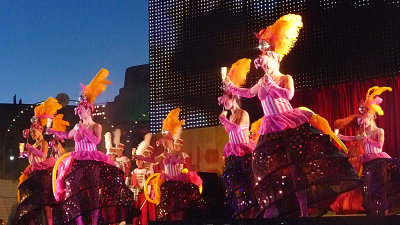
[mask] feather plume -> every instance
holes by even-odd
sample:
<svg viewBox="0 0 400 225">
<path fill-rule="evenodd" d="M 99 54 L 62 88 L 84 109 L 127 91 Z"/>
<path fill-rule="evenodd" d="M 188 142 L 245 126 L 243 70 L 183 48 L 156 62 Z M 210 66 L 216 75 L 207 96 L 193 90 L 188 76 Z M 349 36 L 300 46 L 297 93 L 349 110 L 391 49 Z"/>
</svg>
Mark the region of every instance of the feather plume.
<svg viewBox="0 0 400 225">
<path fill-rule="evenodd" d="M 148 148 L 149 145 L 150 147 L 150 142 L 152 137 L 153 136 L 149 133 L 144 136 L 144 140 L 139 144 L 136 150 L 136 155 L 143 155 L 144 151 Z"/>
<path fill-rule="evenodd" d="M 279 18 L 274 24 L 269 26 L 265 29 L 262 29 L 259 33 L 259 39 L 267 41 L 273 48 L 274 46 L 274 51 L 277 52 L 281 59 L 290 52 L 294 45 L 297 40 L 298 35 L 300 30 L 303 26 L 302 19 L 300 15 L 291 14 L 287 14 Z"/>
<path fill-rule="evenodd" d="M 393 88 L 389 87 L 383 87 L 373 86 L 375 87 L 371 87 L 367 92 L 366 99 L 364 105 L 368 108 L 368 112 L 369 114 L 373 114 L 377 113 L 379 115 L 384 115 L 384 113 L 382 109 L 379 104 L 382 102 L 382 99 L 378 97 L 381 94 L 385 91 L 387 91 L 391 92 Z"/>
<path fill-rule="evenodd" d="M 63 114 L 59 114 L 54 117 L 53 122 L 52 128 L 55 130 L 63 132 L 67 129 L 65 128 L 71 124 L 67 121 L 64 121 L 63 118 L 64 115 Z"/>
<path fill-rule="evenodd" d="M 108 153 L 112 147 L 111 137 L 112 138 L 111 132 L 106 132 L 104 136 L 105 136 L 105 146 L 107 150 Z"/>
<path fill-rule="evenodd" d="M 102 68 L 93 79 L 86 87 L 82 84 L 81 85 L 83 89 L 83 93 L 91 104 L 93 105 L 96 99 L 100 94 L 106 90 L 107 84 L 112 84 L 112 82 L 108 80 L 107 79 L 109 72 L 109 71 L 103 68 Z"/>
<path fill-rule="evenodd" d="M 251 124 L 251 128 L 250 130 L 253 136 L 253 140 L 256 142 L 257 142 L 259 137 L 259 133 L 258 132 L 261 125 L 262 121 L 263 118 L 261 118 Z"/>
<path fill-rule="evenodd" d="M 229 71 L 228 75 L 233 83 L 236 87 L 240 87 L 246 83 L 246 79 L 247 75 L 250 70 L 251 59 L 243 58 L 244 59 L 240 59 L 233 64 L 232 65 Z"/>
<path fill-rule="evenodd" d="M 185 121 L 183 120 L 179 120 L 180 108 L 177 108 L 170 111 L 170 112 L 164 120 L 163 123 L 162 132 L 167 132 L 173 137 L 180 134 L 178 133 L 182 130 L 181 126 L 184 125 Z"/>
<path fill-rule="evenodd" d="M 54 97 L 50 97 L 40 105 L 35 107 L 34 112 L 35 117 L 36 117 L 40 120 L 40 124 L 44 127 L 47 123 L 47 118 L 53 116 L 58 112 L 56 111 L 62 108 L 62 105 L 57 102 L 59 101 L 53 98 Z"/>
<path fill-rule="evenodd" d="M 113 142 L 114 146 L 118 146 L 116 145 L 120 144 L 121 132 L 121 130 L 120 129 L 116 129 L 113 133 Z"/>
</svg>

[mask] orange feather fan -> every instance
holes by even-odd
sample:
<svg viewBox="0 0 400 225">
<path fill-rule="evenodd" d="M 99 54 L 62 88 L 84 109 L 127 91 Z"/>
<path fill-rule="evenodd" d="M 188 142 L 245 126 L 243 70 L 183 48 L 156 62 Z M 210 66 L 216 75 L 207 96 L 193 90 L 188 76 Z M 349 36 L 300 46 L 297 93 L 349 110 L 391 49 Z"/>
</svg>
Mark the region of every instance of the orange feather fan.
<svg viewBox="0 0 400 225">
<path fill-rule="evenodd" d="M 237 61 L 233 64 L 232 65 L 229 71 L 228 75 L 233 83 L 236 87 L 240 87 L 244 84 L 246 83 L 246 79 L 247 75 L 250 70 L 251 59 L 244 58 Z"/>
</svg>

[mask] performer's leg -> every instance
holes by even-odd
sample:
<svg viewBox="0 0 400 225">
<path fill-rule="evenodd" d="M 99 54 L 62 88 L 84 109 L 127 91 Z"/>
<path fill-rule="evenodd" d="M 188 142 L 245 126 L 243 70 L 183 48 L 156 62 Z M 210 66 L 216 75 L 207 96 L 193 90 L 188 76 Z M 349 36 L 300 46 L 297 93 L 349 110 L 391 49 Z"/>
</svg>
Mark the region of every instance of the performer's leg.
<svg viewBox="0 0 400 225">
<path fill-rule="evenodd" d="M 99 214 L 99 209 L 95 209 L 97 210 L 93 210 L 91 213 L 91 215 L 92 225 L 97 225 L 98 218 Z"/>
<path fill-rule="evenodd" d="M 45 213 L 47 222 L 48 225 L 53 225 L 53 223 L 52 210 L 50 206 L 45 206 L 44 209 L 45 209 Z"/>
<path fill-rule="evenodd" d="M 80 216 L 75 219 L 77 224 L 78 225 L 83 225 L 82 216 Z"/>
<path fill-rule="evenodd" d="M 141 200 L 140 202 L 140 206 L 138 207 L 142 207 L 141 210 L 141 224 L 143 225 L 147 224 L 148 218 L 147 220 L 148 216 L 148 208 L 147 210 L 148 203 L 145 198 L 144 193 L 141 193 L 139 196 Z"/>
</svg>

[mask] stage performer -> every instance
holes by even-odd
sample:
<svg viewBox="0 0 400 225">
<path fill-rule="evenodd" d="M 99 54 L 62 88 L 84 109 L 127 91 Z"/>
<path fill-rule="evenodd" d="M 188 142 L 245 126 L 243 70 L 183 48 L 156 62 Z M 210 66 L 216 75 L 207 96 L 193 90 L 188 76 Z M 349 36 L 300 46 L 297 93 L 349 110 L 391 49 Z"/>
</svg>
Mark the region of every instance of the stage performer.
<svg viewBox="0 0 400 225">
<path fill-rule="evenodd" d="M 363 194 L 363 205 L 367 215 L 387 215 L 389 207 L 396 201 L 398 201 L 400 196 L 400 164 L 398 159 L 393 159 L 385 152 L 383 152 L 384 138 L 384 129 L 377 127 L 375 122 L 376 118 L 376 114 L 381 115 L 385 114 L 380 106 L 382 99 L 378 95 L 385 91 L 391 91 L 391 87 L 379 87 L 375 86 L 368 90 L 365 101 L 359 108 L 361 115 L 358 119 L 358 123 L 360 127 L 361 134 L 354 136 L 350 136 L 338 135 L 342 140 L 349 141 L 362 141 L 364 144 L 365 153 L 361 156 L 361 161 L 363 164 L 363 173 L 362 177 L 364 181 Z"/>
<path fill-rule="evenodd" d="M 130 159 L 126 156 L 124 155 L 124 151 L 125 145 L 121 143 L 119 143 L 116 147 L 116 155 L 117 153 L 116 162 L 119 164 L 122 169 L 124 173 L 124 176 L 125 184 L 129 186 L 130 185 L 131 173 L 131 163 Z"/>
<path fill-rule="evenodd" d="M 138 159 L 141 159 L 148 162 L 162 162 L 164 165 L 164 172 L 160 174 L 159 178 L 156 182 L 158 186 L 155 187 L 156 193 L 156 215 L 158 220 L 179 220 L 191 218 L 191 216 L 196 217 L 202 216 L 204 211 L 206 210 L 206 202 L 201 195 L 202 184 L 202 180 L 195 172 L 189 171 L 185 168 L 184 170 L 180 170 L 180 164 L 184 164 L 184 161 L 182 152 L 174 151 L 173 141 L 178 139 L 184 123 L 184 120 L 179 120 L 180 109 L 178 108 L 171 111 L 165 120 L 164 119 L 162 130 L 163 138 L 158 141 L 158 144 L 162 144 L 164 148 L 164 152 L 160 155 L 152 159 L 146 157 L 134 156 Z"/>
<path fill-rule="evenodd" d="M 55 116 L 58 110 L 62 108 L 56 99 L 50 97 L 40 105 L 35 107 L 34 112 L 34 116 L 31 120 L 32 124 L 29 130 L 24 130 L 24 136 L 29 140 L 28 131 L 35 143 L 32 145 L 27 142 L 25 146 L 26 151 L 20 152 L 21 156 L 28 156 L 29 165 L 22 174 L 20 178 L 20 183 L 18 187 L 18 196 L 19 204 L 16 211 L 16 219 L 15 224 L 53 224 L 57 218 L 53 218 L 53 209 L 57 208 L 56 202 L 52 193 L 51 179 L 51 175 L 55 161 L 53 156 L 46 158 L 48 151 L 48 142 L 44 139 L 43 134 L 44 130 L 52 125 L 53 120 L 53 128 L 63 132 L 70 123 L 62 120 L 63 114 Z M 45 214 L 46 222 L 41 220 Z"/>
<path fill-rule="evenodd" d="M 137 168 L 134 169 L 132 173 L 131 186 L 135 195 L 135 201 L 136 205 L 141 211 L 141 215 L 133 220 L 133 225 L 144 225 L 148 223 L 148 221 L 155 221 L 155 205 L 147 200 L 144 192 L 146 191 L 148 195 L 152 195 L 151 186 L 147 186 L 146 190 L 144 189 L 146 180 L 149 176 L 153 174 L 153 169 L 145 165 L 144 161 L 140 159 L 136 159 Z M 133 152 L 134 156 L 140 156 L 145 157 L 145 151 L 150 147 L 151 134 L 145 135 L 145 140 L 141 142 L 134 153 Z M 151 164 L 150 162 L 146 164 Z"/>
<path fill-rule="evenodd" d="M 252 157 L 252 153 L 255 147 L 255 143 L 249 140 L 249 125 L 250 121 L 248 113 L 240 107 L 240 99 L 238 95 L 233 95 L 229 92 L 225 92 L 222 96 L 218 98 L 219 104 L 223 104 L 223 110 L 219 117 L 220 122 L 224 127 L 229 136 L 229 142 L 225 145 L 223 155 L 225 159 L 224 170 L 223 174 L 221 175 L 225 191 L 225 202 L 229 215 L 233 218 L 252 218 L 254 210 L 253 208 L 257 206 L 257 201 L 254 194 L 254 181 L 251 167 Z M 237 83 L 235 84 L 238 86 L 245 82 L 246 75 L 250 67 L 251 60 L 247 59 L 242 59 L 233 64 L 228 75 L 230 79 Z M 228 110 L 230 111 L 230 115 L 229 119 L 227 118 Z"/>
<path fill-rule="evenodd" d="M 57 176 L 53 181 L 53 186 L 55 199 L 61 202 L 63 218 L 63 223 L 68 223 L 75 220 L 77 224 L 97 224 L 99 217 L 99 208 L 103 209 L 102 212 L 116 212 L 112 215 L 103 214 L 101 218 L 103 222 L 107 224 L 130 220 L 139 215 L 140 211 L 133 206 L 133 194 L 125 184 L 123 178 L 123 172 L 114 166 L 114 164 L 107 155 L 97 150 L 96 145 L 100 143 L 102 126 L 92 120 L 92 115 L 94 108 L 94 102 L 97 97 L 111 82 L 107 80 L 108 72 L 106 69 L 101 69 L 88 86 L 81 84 L 82 90 L 79 104 L 75 109 L 75 113 L 80 117 L 80 121 L 70 132 L 59 132 L 50 129 L 49 132 L 66 139 L 75 139 L 75 151 L 65 154 L 57 161 L 53 171 L 53 177 Z M 58 168 L 59 162 L 62 162 L 63 166 Z"/>
<path fill-rule="evenodd" d="M 180 165 L 180 169 L 182 170 L 186 168 L 186 169 L 190 170 L 191 168 L 191 163 L 189 154 L 183 151 L 184 140 L 180 138 L 176 139 L 178 140 L 174 140 L 174 151 L 182 153 L 181 154 L 181 156 L 184 162 L 181 164 Z"/>
<path fill-rule="evenodd" d="M 255 178 L 255 192 L 260 208 L 259 215 L 265 217 L 283 216 L 300 211 L 302 217 L 308 217 L 308 209 L 314 206 L 319 207 L 324 204 L 328 208 L 335 198 L 331 198 L 361 185 L 361 181 L 343 153 L 331 143 L 330 136 L 324 134 L 309 123 L 314 115 L 310 111 L 302 110 L 297 108 L 293 109 L 289 101 L 294 96 L 294 86 L 292 77 L 281 73 L 278 66 L 285 55 L 289 53 L 295 42 L 302 24 L 300 15 L 287 14 L 283 16 L 272 25 L 260 31 L 257 35 L 262 53 L 254 62 L 256 67 L 264 69 L 265 75 L 252 88 L 238 88 L 230 80 L 228 76 L 223 77 L 233 94 L 248 98 L 258 95 L 264 112 L 264 116 L 259 131 L 260 136 L 253 154 L 252 168 Z"/>
</svg>

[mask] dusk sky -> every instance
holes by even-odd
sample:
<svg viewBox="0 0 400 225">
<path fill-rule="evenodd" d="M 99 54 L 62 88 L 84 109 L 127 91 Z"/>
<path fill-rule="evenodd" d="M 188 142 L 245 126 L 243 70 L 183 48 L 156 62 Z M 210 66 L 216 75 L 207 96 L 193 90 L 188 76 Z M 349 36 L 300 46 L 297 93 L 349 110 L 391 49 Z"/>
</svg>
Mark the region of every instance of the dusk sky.
<svg viewBox="0 0 400 225">
<path fill-rule="evenodd" d="M 91 1 L 87 0 L 72 1 L 50 0 L 29 1 L 25 0 L 9 1 L 0 2 L 0 103 L 12 103 L 13 95 L 17 94 L 17 102 L 21 97 L 24 103 L 32 103 L 41 101 L 62 92 L 67 93 L 71 99 L 77 99 L 80 91 L 80 83 L 88 84 L 94 76 L 103 67 L 110 71 L 108 79 L 114 83 L 108 87 L 106 92 L 101 94 L 96 103 L 112 101 L 123 86 L 126 67 L 149 63 L 148 40 L 149 33 L 148 22 L 148 0 Z"/>
</svg>

